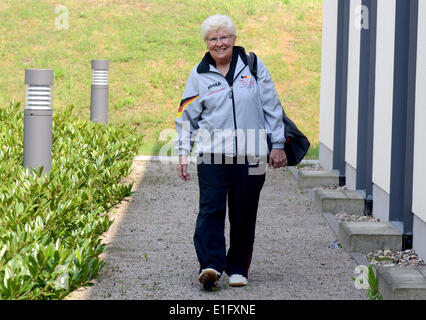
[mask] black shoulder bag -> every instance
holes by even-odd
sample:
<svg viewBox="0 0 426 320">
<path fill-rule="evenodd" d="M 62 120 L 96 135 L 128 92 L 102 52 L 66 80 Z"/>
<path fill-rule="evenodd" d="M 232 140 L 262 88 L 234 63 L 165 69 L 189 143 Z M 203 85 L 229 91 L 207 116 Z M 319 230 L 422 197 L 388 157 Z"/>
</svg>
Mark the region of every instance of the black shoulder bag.
<svg viewBox="0 0 426 320">
<path fill-rule="evenodd" d="M 288 118 L 283 109 L 283 119 L 285 130 L 285 134 L 286 140 L 284 146 L 284 150 L 286 154 L 288 163 L 286 164 L 289 166 L 294 166 L 300 163 L 306 154 L 310 146 L 310 142 L 309 141 L 304 134 L 300 131 L 292 120 Z M 256 80 L 257 82 L 257 56 L 252 52 L 247 55 L 250 71 Z M 273 149 L 272 148 L 272 144 L 268 135 L 267 141 L 269 150 Z"/>
</svg>

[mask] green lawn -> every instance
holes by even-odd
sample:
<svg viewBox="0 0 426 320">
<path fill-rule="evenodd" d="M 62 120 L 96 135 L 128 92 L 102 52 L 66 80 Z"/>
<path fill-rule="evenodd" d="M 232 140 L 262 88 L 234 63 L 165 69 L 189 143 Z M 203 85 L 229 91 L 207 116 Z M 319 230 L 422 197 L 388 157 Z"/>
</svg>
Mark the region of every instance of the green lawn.
<svg viewBox="0 0 426 320">
<path fill-rule="evenodd" d="M 29 68 L 49 68 L 55 70 L 54 97 L 54 109 L 61 111 L 73 103 L 75 115 L 83 119 L 90 119 L 91 59 L 107 59 L 111 61 L 110 80 L 109 123 L 126 123 L 137 128 L 144 136 L 144 143 L 140 146 L 139 154 L 157 154 L 163 143 L 157 140 L 163 129 L 174 128 L 174 120 L 187 78 L 191 69 L 202 57 L 206 49 L 200 35 L 200 25 L 205 18 L 214 13 L 225 13 L 233 18 L 237 26 L 237 44 L 255 52 L 269 68 L 287 114 L 293 119 L 313 143 L 308 158 L 318 158 L 319 96 L 320 88 L 322 5 L 322 0 L 233 0 L 198 1 L 192 0 L 175 1 L 97 0 L 64 0 L 59 3 L 68 8 L 68 29 L 56 29 L 55 23 L 61 14 L 54 13 L 58 0 L 0 0 L 0 104 L 5 107 L 11 100 L 24 101 L 24 69 Z"/>
</svg>

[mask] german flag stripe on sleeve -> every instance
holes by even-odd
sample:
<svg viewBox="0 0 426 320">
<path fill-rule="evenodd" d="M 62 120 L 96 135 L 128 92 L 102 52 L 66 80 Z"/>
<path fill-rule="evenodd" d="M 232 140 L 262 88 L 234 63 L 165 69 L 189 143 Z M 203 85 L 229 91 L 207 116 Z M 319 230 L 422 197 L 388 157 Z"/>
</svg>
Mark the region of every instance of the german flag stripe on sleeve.
<svg viewBox="0 0 426 320">
<path fill-rule="evenodd" d="M 199 95 L 196 95 L 182 100 L 178 111 L 178 117 L 180 117 L 181 116 L 183 111 L 185 108 L 199 97 Z"/>
</svg>

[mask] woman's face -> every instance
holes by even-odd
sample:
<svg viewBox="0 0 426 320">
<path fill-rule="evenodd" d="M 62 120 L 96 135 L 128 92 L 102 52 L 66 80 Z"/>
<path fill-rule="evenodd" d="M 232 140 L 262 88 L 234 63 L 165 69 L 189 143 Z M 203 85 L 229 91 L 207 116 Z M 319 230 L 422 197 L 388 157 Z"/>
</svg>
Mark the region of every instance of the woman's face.
<svg viewBox="0 0 426 320">
<path fill-rule="evenodd" d="M 214 60 L 218 63 L 226 63 L 232 60 L 233 47 L 235 43 L 235 37 L 228 32 L 222 29 L 215 30 L 209 31 L 206 43 L 207 43 L 207 48 L 211 55 Z"/>
</svg>

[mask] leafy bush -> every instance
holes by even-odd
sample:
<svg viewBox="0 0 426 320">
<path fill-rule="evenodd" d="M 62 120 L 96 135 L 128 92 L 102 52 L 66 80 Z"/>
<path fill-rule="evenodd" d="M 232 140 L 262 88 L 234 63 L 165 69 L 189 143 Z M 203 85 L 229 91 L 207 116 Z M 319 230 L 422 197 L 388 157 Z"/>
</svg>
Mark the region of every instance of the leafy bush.
<svg viewBox="0 0 426 320">
<path fill-rule="evenodd" d="M 105 251 L 106 245 L 101 243 L 100 236 L 113 224 L 107 214 L 109 210 L 131 193 L 132 184 L 121 184 L 122 179 L 130 173 L 132 161 L 139 147 L 142 138 L 131 128 L 108 126 L 79 120 L 72 115 L 72 108 L 67 109 L 64 113 L 55 113 L 53 119 L 53 137 L 52 168 L 50 173 L 42 175 L 42 169 L 36 171 L 23 167 L 23 112 L 19 105 L 11 103 L 9 107 L 0 109 L 0 299 L 61 299 L 73 290 L 83 285 L 87 285 L 101 270 L 103 263 L 98 256 Z"/>
</svg>

